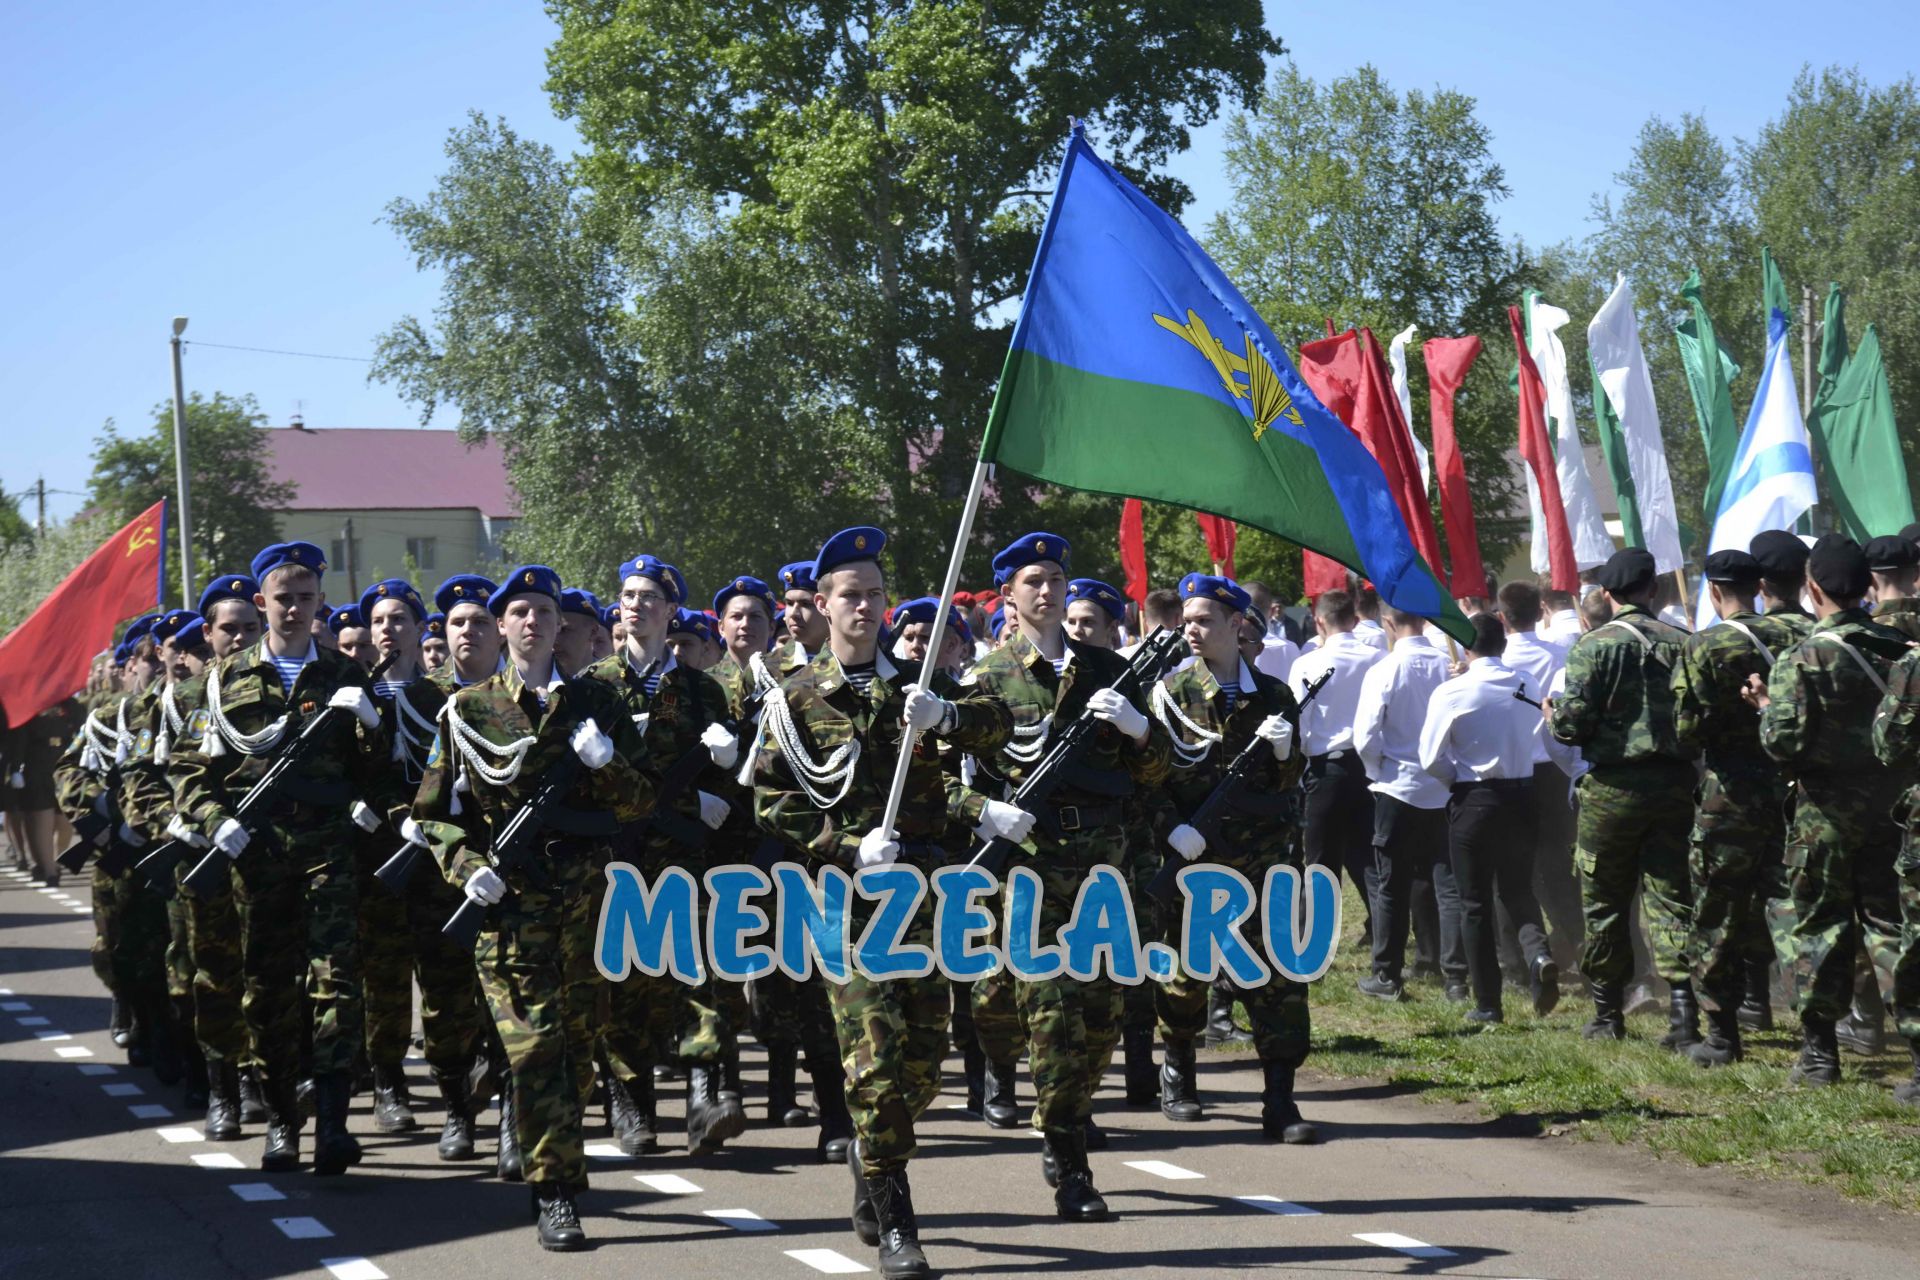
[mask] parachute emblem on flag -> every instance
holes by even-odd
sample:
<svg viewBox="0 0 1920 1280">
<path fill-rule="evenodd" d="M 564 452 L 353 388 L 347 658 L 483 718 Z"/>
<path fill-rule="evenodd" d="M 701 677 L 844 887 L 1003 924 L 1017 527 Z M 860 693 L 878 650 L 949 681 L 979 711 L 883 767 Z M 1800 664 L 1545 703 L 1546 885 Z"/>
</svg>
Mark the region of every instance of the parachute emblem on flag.
<svg viewBox="0 0 1920 1280">
<path fill-rule="evenodd" d="M 1253 410 L 1253 435 L 1257 441 L 1275 420 L 1283 416 L 1295 426 L 1303 425 L 1300 415 L 1267 359 L 1259 352 L 1250 333 L 1246 336 L 1245 357 L 1228 351 L 1220 340 L 1214 337 L 1202 318 L 1189 308 L 1185 325 L 1155 313 L 1154 322 L 1190 343 L 1213 365 L 1224 389 L 1236 398 L 1250 400 Z M 1244 386 L 1237 380 L 1241 375 L 1247 380 Z"/>
</svg>

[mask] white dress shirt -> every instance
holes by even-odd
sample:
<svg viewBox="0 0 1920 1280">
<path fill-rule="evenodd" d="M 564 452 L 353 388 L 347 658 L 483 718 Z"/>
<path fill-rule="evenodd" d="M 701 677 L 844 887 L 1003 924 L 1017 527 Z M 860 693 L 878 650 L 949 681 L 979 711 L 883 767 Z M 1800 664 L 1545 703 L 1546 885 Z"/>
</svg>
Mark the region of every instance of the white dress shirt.
<svg viewBox="0 0 1920 1280">
<path fill-rule="evenodd" d="M 1296 698 L 1304 698 L 1307 686 L 1329 670 L 1333 677 L 1301 715 L 1301 746 L 1309 757 L 1353 748 L 1353 726 L 1364 672 L 1382 658 L 1383 654 L 1348 632 L 1332 632 L 1318 647 L 1294 660 L 1289 679 Z"/>
<path fill-rule="evenodd" d="M 1541 638 L 1569 649 L 1576 643 L 1582 634 L 1577 610 L 1568 609 L 1554 612 L 1540 623 L 1536 629 Z"/>
<path fill-rule="evenodd" d="M 1500 659 L 1481 657 L 1473 659 L 1463 675 L 1444 684 L 1433 696 L 1420 740 L 1421 765 L 1448 784 L 1532 777 L 1533 736 L 1541 711 L 1513 697 L 1522 679 Z"/>
<path fill-rule="evenodd" d="M 1352 633 L 1355 637 L 1383 654 L 1388 650 L 1388 643 L 1383 624 L 1375 620 L 1363 618 L 1357 622 Z"/>
<path fill-rule="evenodd" d="M 1564 669 L 1568 652 L 1566 648 L 1540 638 L 1535 632 L 1513 632 L 1508 635 L 1506 647 L 1501 660 L 1521 678 L 1523 691 L 1536 702 L 1543 701 L 1555 675 Z M 1546 745 L 1548 735 L 1543 717 L 1536 724 L 1534 764 L 1547 763 L 1550 758 Z"/>
<path fill-rule="evenodd" d="M 1289 680 L 1292 666 L 1301 652 L 1298 646 L 1283 634 L 1279 635 L 1268 634 L 1263 641 L 1263 648 L 1254 665 L 1260 671 L 1284 683 Z"/>
<path fill-rule="evenodd" d="M 1545 733 L 1543 740 L 1550 759 L 1574 782 L 1590 769 L 1579 746 L 1561 742 L 1550 733 Z M 1564 694 L 1566 679 L 1565 667 L 1562 667 L 1553 677 L 1548 687 L 1550 697 L 1558 697 Z M 1569 790 L 1569 800 L 1571 804 L 1572 790 L 1570 781 Z"/>
<path fill-rule="evenodd" d="M 1355 748 L 1365 766 L 1371 790 L 1424 810 L 1445 807 L 1450 788 L 1420 765 L 1419 744 L 1432 695 L 1447 680 L 1448 662 L 1446 656 L 1423 635 L 1399 638 L 1385 657 L 1368 669 L 1362 678 L 1354 725 Z"/>
</svg>

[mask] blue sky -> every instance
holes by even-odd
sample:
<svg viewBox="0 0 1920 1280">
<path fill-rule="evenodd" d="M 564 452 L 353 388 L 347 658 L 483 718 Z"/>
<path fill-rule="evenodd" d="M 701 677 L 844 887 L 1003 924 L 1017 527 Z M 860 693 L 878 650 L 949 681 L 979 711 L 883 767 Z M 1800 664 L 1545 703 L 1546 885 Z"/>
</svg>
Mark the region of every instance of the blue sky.
<svg viewBox="0 0 1920 1280">
<path fill-rule="evenodd" d="M 92 440 L 107 418 L 143 430 L 152 406 L 170 395 L 169 317 L 189 315 L 188 340 L 366 357 L 375 336 L 403 313 L 431 315 L 437 290 L 378 219 L 389 199 L 424 194 L 443 166 L 442 141 L 470 108 L 505 117 L 525 135 L 571 147 L 572 127 L 555 119 L 541 87 L 551 24 L 537 3 L 131 4 L 8 6 L 0 49 L 0 133 L 12 178 L 0 207 L 0 365 L 8 392 L 0 414 L 0 488 L 17 493 L 43 474 L 51 490 L 84 489 Z M 1626 2 L 1591 10 L 1485 1 L 1452 6 L 1453 22 L 1432 4 L 1297 5 L 1268 0 L 1267 18 L 1306 71 L 1323 80 L 1371 61 L 1395 88 L 1450 86 L 1476 96 L 1514 195 L 1500 209 L 1503 230 L 1538 244 L 1584 233 L 1590 196 L 1609 187 L 1647 116 L 1699 111 L 1722 136 L 1748 136 L 1777 111 L 1801 62 L 1854 64 L 1878 84 L 1911 75 L 1920 45 L 1920 6 L 1886 0 L 1858 0 L 1837 23 L 1779 1 L 1720 5 Z M 188 389 L 253 394 L 276 425 L 298 410 L 312 426 L 413 426 L 419 414 L 351 361 L 299 359 L 195 346 L 187 354 Z M 1199 194 L 1189 222 L 1197 228 L 1225 202 L 1217 125 L 1174 168 Z M 50 514 L 70 514 L 78 498 L 52 494 Z"/>
</svg>

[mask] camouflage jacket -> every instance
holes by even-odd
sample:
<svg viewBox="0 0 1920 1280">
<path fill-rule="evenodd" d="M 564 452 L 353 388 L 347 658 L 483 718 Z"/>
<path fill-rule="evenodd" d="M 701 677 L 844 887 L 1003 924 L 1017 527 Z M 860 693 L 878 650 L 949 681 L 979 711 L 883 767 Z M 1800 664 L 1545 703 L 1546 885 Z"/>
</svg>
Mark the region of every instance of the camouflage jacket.
<svg viewBox="0 0 1920 1280">
<path fill-rule="evenodd" d="M 424 776 L 439 727 L 439 716 L 454 685 L 451 677 L 452 665 L 449 661 L 440 670 L 449 673 L 447 680 L 436 679 L 437 673 L 419 673 L 390 698 L 376 697 L 382 720 L 382 734 L 392 746 L 362 798 L 396 834 L 411 812 L 413 799 Z"/>
<path fill-rule="evenodd" d="M 1902 779 L 1915 780 L 1920 763 L 1920 648 L 1915 648 L 1894 662 L 1887 675 L 1887 691 L 1880 701 L 1872 725 L 1872 742 L 1875 755 Z M 1903 821 L 1912 824 L 1920 815 L 1920 779 L 1903 796 L 1901 815 Z"/>
<path fill-rule="evenodd" d="M 1920 640 L 1920 598 L 1905 597 L 1879 602 L 1871 612 L 1871 621 L 1899 632 L 1911 640 Z"/>
<path fill-rule="evenodd" d="M 1688 637 L 1672 678 L 1675 732 L 1682 745 L 1701 750 L 1710 768 L 1772 768 L 1759 744 L 1758 712 L 1740 695 L 1750 674 L 1766 677 L 1776 660 L 1800 641 L 1810 630 L 1795 614 L 1757 615 L 1744 610 L 1714 626 Z"/>
<path fill-rule="evenodd" d="M 1626 605 L 1609 622 L 1586 633 L 1570 651 L 1565 672 L 1565 692 L 1554 699 L 1550 727 L 1557 741 L 1580 747 L 1587 761 L 1596 767 L 1691 759 L 1693 751 L 1679 741 L 1675 726 L 1674 672 L 1679 667 L 1688 633 L 1662 622 L 1638 606 Z"/>
<path fill-rule="evenodd" d="M 129 715 L 135 695 L 107 694 L 94 701 L 80 729 L 62 753 L 53 773 L 58 806 L 70 820 L 76 820 L 95 809 L 100 797 L 107 795 L 117 802 L 121 762 L 130 751 L 137 735 Z"/>
<path fill-rule="evenodd" d="M 585 674 L 617 690 L 632 724 L 639 730 L 658 782 L 690 752 L 708 756 L 701 742 L 701 733 L 712 723 L 733 728 L 733 716 L 724 687 L 706 673 L 679 665 L 667 653 L 657 690 L 650 696 L 624 648 L 588 668 Z M 739 814 L 728 818 L 743 830 L 751 824 L 740 783 L 705 757 L 698 773 L 673 797 L 655 797 L 668 807 L 655 809 L 646 836 L 646 852 L 654 857 L 676 858 L 707 845 L 709 830 L 701 818 L 699 793 L 704 791 L 739 806 Z"/>
<path fill-rule="evenodd" d="M 1818 623 L 1811 634 L 1775 663 L 1768 680 L 1768 704 L 1760 718 L 1760 740 L 1768 755 L 1785 766 L 1799 784 L 1802 802 L 1810 800 L 1830 812 L 1842 810 L 1885 817 L 1903 785 L 1902 776 L 1880 764 L 1872 750 L 1877 716 L 1884 704 L 1883 687 L 1894 664 L 1908 654 L 1911 643 L 1902 634 L 1874 623 L 1863 610 L 1847 608 Z"/>
<path fill-rule="evenodd" d="M 350 685 L 371 691 L 369 676 L 357 663 L 334 650 L 315 644 L 313 659 L 302 667 L 291 690 L 284 690 L 264 637 L 251 646 L 211 665 L 204 678 L 206 726 L 198 742 L 176 752 L 168 767 L 183 814 L 203 831 L 214 831 L 268 769 L 280 749 L 290 744 L 308 718 L 321 714 L 334 691 Z M 344 818 L 353 799 L 368 792 L 388 746 L 380 730 L 368 731 L 352 714 L 343 713 L 333 718 L 326 745 L 309 755 L 302 771 L 285 793 L 288 800 L 324 808 L 336 806 Z M 284 726 L 276 734 L 271 727 L 284 718 Z"/>
<path fill-rule="evenodd" d="M 487 863 L 493 837 L 535 794 L 554 766 L 574 757 L 570 738 L 580 723 L 590 717 L 614 744 L 614 757 L 600 770 L 579 769 L 566 797 L 566 808 L 586 814 L 611 814 L 616 822 L 636 822 L 652 808 L 655 793 L 644 742 L 615 689 L 582 673 L 549 690 L 544 708 L 510 663 L 506 670 L 454 692 L 444 708 L 411 811 L 447 880 L 459 886 Z M 552 852 L 580 850 L 587 838 L 549 832 L 547 847 Z M 469 754 L 505 780 L 494 783 L 471 765 Z M 465 740 L 469 732 L 493 748 Z"/>
<path fill-rule="evenodd" d="M 884 653 L 877 655 L 875 676 L 864 694 L 851 684 L 829 647 L 784 681 L 764 706 L 751 766 L 756 818 L 762 827 L 817 861 L 853 870 L 861 838 L 882 821 L 903 737 L 904 690 L 914 673 L 900 671 Z M 938 845 L 946 836 L 948 817 L 944 755 L 948 746 L 974 753 L 994 753 L 1008 740 L 1013 724 L 1006 704 L 984 687 L 953 688 L 951 698 L 958 710 L 956 726 L 943 741 L 924 733 L 916 742 L 895 827 L 903 844 Z"/>
<path fill-rule="evenodd" d="M 1298 735 L 1298 705 L 1289 685 L 1241 663 L 1241 691 L 1230 711 L 1219 683 L 1205 662 L 1196 659 L 1163 679 L 1152 698 L 1155 717 L 1169 733 L 1173 752 L 1171 775 L 1159 794 L 1154 832 L 1161 837 L 1176 823 L 1187 821 L 1215 790 L 1237 756 L 1254 740 L 1257 727 L 1270 715 L 1283 715 L 1295 729 L 1294 748 L 1287 761 L 1276 760 L 1266 743 L 1255 755 L 1253 768 L 1217 828 L 1208 857 L 1219 862 L 1234 856 L 1259 858 L 1283 853 L 1289 834 L 1282 816 L 1283 797 L 1298 781 L 1307 764 Z M 1205 734 L 1219 734 L 1219 741 L 1208 741 Z"/>
<path fill-rule="evenodd" d="M 137 703 L 141 726 L 121 772 L 120 804 L 127 823 L 153 840 L 161 836 L 175 811 L 175 794 L 170 767 L 176 744 L 190 748 L 199 742 L 190 725 L 204 685 L 196 681 L 191 701 L 183 701 L 182 692 L 189 681 L 168 682 L 151 687 Z M 204 727 L 204 714 L 198 718 Z"/>
</svg>

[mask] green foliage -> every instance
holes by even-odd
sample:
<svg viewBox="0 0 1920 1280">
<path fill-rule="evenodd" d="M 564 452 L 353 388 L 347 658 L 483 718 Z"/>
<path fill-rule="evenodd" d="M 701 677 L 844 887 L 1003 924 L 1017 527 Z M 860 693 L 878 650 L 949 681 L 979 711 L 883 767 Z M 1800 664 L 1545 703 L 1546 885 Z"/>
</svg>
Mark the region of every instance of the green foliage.
<svg viewBox="0 0 1920 1280">
<path fill-rule="evenodd" d="M 50 523 L 43 538 L 28 536 L 0 545 L 0 635 L 4 635 L 27 618 L 65 577 L 124 523 L 97 511 L 85 513 L 65 523 Z"/>
<path fill-rule="evenodd" d="M 21 544 L 32 542 L 33 528 L 20 511 L 20 495 L 5 492 L 4 485 L 0 485 L 0 552 L 10 551 Z"/>
</svg>

